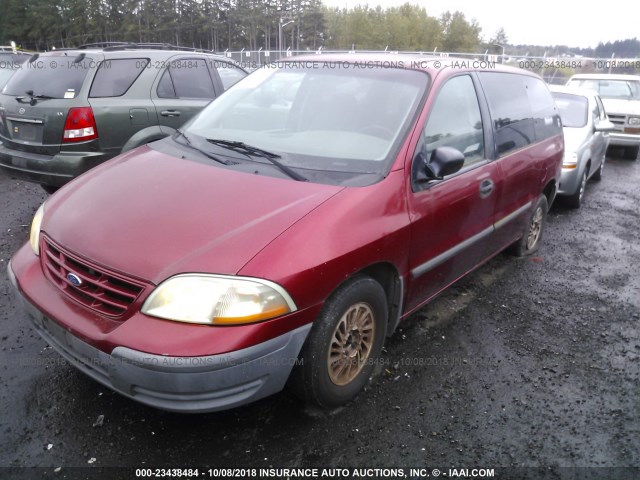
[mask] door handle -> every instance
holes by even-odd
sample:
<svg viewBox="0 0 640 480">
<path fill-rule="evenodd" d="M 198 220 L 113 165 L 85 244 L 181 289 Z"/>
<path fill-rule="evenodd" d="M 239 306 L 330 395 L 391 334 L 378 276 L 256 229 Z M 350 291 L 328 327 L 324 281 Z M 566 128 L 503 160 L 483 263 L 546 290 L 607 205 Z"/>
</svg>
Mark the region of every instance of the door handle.
<svg viewBox="0 0 640 480">
<path fill-rule="evenodd" d="M 486 198 L 490 195 L 493 190 L 494 186 L 494 182 L 490 179 L 486 179 L 481 182 L 479 189 L 481 198 Z"/>
<path fill-rule="evenodd" d="M 180 111 L 174 110 L 166 110 L 161 112 L 161 116 L 170 117 L 179 117 L 181 113 Z"/>
</svg>

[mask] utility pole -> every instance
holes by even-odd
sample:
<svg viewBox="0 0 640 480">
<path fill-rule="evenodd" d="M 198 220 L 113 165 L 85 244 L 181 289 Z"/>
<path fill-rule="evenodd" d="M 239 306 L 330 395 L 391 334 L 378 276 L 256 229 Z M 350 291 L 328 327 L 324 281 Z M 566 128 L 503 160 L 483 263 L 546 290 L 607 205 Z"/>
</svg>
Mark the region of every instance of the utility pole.
<svg viewBox="0 0 640 480">
<path fill-rule="evenodd" d="M 294 23 L 294 20 L 290 20 L 285 23 L 283 23 L 283 22 L 288 19 L 284 18 L 280 18 L 279 24 L 278 27 L 279 27 L 278 32 L 278 45 L 279 59 L 281 58 L 282 54 L 283 35 L 282 34 L 283 28 L 290 24 Z"/>
</svg>

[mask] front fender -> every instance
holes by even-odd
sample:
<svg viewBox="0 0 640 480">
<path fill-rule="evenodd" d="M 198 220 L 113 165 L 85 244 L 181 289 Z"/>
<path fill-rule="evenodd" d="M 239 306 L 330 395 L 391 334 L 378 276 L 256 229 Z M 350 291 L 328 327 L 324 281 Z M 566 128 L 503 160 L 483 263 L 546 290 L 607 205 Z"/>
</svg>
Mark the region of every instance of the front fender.
<svg viewBox="0 0 640 480">
<path fill-rule="evenodd" d="M 579 154 L 579 158 L 578 167 L 581 175 L 585 170 L 588 176 L 590 171 L 586 168 L 592 158 L 591 143 L 590 141 L 589 144 L 583 147 Z"/>
</svg>

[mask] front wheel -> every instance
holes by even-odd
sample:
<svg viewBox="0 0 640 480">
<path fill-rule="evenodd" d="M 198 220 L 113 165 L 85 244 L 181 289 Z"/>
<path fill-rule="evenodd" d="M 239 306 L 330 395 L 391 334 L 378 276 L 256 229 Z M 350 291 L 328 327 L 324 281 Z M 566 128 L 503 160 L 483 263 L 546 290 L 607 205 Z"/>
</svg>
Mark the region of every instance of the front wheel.
<svg viewBox="0 0 640 480">
<path fill-rule="evenodd" d="M 376 360 L 379 356 L 384 342 L 388 312 L 385 292 L 379 283 L 367 276 L 358 276 L 341 287 L 330 296 L 314 324 L 301 353 L 301 361 L 292 374 L 291 384 L 295 392 L 308 401 L 323 407 L 335 407 L 349 402 L 362 390 L 371 374 Z"/>
<path fill-rule="evenodd" d="M 586 188 L 587 182 L 587 170 L 586 172 L 587 166 L 581 177 L 580 182 L 577 189 L 575 193 L 567 197 L 567 202 L 570 207 L 576 209 L 580 207 L 583 199 Z"/>
<path fill-rule="evenodd" d="M 604 169 L 605 163 L 605 158 L 604 156 L 599 167 L 597 171 L 593 174 L 592 179 L 595 181 L 601 181 L 603 176 Z"/>
<path fill-rule="evenodd" d="M 548 208 L 548 203 L 547 199 L 544 195 L 540 195 L 536 202 L 534 207 L 531 213 L 523 236 L 514 246 L 513 251 L 516 256 L 526 256 L 531 255 L 538 250 L 545 225 Z"/>
</svg>

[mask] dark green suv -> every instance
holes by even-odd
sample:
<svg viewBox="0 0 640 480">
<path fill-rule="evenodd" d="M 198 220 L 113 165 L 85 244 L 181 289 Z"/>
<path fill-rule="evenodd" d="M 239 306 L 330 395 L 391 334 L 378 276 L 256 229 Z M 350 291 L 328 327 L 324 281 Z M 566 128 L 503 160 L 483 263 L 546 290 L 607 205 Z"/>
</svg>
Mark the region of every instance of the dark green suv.
<svg viewBox="0 0 640 480">
<path fill-rule="evenodd" d="M 210 53 L 157 44 L 138 45 L 126 44 L 99 44 L 35 54 L 12 76 L 0 94 L 0 170 L 14 177 L 41 184 L 45 190 L 51 192 L 91 168 L 125 151 L 170 135 L 226 89 L 247 75 L 246 71 L 224 57 Z"/>
</svg>

